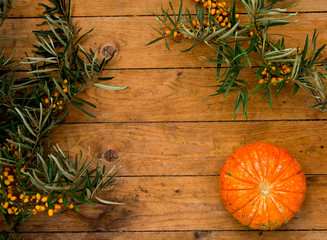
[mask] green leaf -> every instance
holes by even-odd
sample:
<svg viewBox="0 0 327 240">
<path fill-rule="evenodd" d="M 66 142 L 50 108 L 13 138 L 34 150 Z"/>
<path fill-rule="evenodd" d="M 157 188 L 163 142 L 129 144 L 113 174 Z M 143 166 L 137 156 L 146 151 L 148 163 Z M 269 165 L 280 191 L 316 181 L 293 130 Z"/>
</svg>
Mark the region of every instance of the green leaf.
<svg viewBox="0 0 327 240">
<path fill-rule="evenodd" d="M 100 77 L 96 80 L 99 81 L 106 81 L 114 79 L 114 77 L 101 77 L 100 79 Z"/>
<path fill-rule="evenodd" d="M 87 101 L 77 97 L 75 97 L 77 100 L 90 106 L 97 109 L 96 105 L 93 104 Z"/>
<path fill-rule="evenodd" d="M 102 89 L 114 91 L 123 90 L 127 88 L 128 87 L 118 87 L 105 85 L 96 83 L 94 83 L 94 87 L 95 86 Z"/>
<path fill-rule="evenodd" d="M 238 92 L 235 105 L 233 117 L 235 121 L 237 113 L 241 105 L 242 99 L 241 101 L 241 96 L 240 92 Z"/>
<path fill-rule="evenodd" d="M 95 118 L 97 117 L 87 111 L 81 107 L 80 103 L 73 101 L 71 101 L 71 104 L 77 108 L 82 111 L 86 114 L 91 117 Z"/>
<path fill-rule="evenodd" d="M 295 83 L 294 89 L 293 92 L 293 96 L 295 96 L 298 91 L 300 86 L 298 85 L 300 84 Z"/>
<path fill-rule="evenodd" d="M 247 88 L 243 88 L 242 92 L 243 96 L 242 100 L 243 102 L 243 114 L 246 118 L 247 120 L 246 108 L 247 110 L 248 100 L 248 92 Z"/>
<path fill-rule="evenodd" d="M 250 68 L 251 68 L 251 63 L 249 58 L 246 52 L 239 43 L 236 43 L 236 45 L 237 49 L 241 52 L 243 57 L 247 63 Z"/>
<path fill-rule="evenodd" d="M 196 46 L 198 45 L 196 44 L 200 43 L 198 41 L 196 42 L 189 48 L 185 50 L 181 50 L 182 53 L 185 53 L 191 50 Z"/>
<path fill-rule="evenodd" d="M 112 202 L 110 201 L 104 200 L 96 196 L 95 197 L 99 202 L 110 205 L 114 204 L 115 205 L 124 205 L 125 203 Z"/>
</svg>

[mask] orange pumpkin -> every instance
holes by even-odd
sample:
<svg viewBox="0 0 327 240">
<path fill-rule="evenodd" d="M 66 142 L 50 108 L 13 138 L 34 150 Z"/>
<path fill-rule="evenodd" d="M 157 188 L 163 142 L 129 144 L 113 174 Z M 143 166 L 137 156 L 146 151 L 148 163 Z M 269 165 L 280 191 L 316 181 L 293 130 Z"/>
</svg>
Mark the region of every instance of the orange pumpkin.
<svg viewBox="0 0 327 240">
<path fill-rule="evenodd" d="M 288 222 L 300 208 L 305 197 L 306 185 L 305 176 L 298 161 L 287 151 L 274 145 L 265 143 L 254 143 L 237 149 L 226 161 L 223 166 L 220 176 L 220 191 L 222 200 L 225 207 L 231 214 L 243 224 L 253 229 L 268 230 L 277 228 L 284 223 Z"/>
</svg>

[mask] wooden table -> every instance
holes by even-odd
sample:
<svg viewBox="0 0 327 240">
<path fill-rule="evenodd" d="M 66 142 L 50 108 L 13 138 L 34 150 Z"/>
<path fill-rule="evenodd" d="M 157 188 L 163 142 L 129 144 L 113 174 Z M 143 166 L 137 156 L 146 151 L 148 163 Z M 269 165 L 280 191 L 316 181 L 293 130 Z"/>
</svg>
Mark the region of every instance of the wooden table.
<svg viewBox="0 0 327 240">
<path fill-rule="evenodd" d="M 234 95 L 227 97 L 206 97 L 215 92 L 215 72 L 214 66 L 198 60 L 199 56 L 210 55 L 210 50 L 200 46 L 194 51 L 184 54 L 180 53 L 181 45 L 172 44 L 170 53 L 161 42 L 145 48 L 145 44 L 158 36 L 147 24 L 155 25 L 155 19 L 151 15 L 162 3 L 164 7 L 168 7 L 168 0 L 145 0 L 141 1 L 123 0 L 73 0 L 73 17 L 85 31 L 94 26 L 94 31 L 83 44 L 91 47 L 100 48 L 109 44 L 118 49 L 117 54 L 106 72 L 105 76 L 116 76 L 109 85 L 129 87 L 126 91 L 110 92 L 93 87 L 80 97 L 95 103 L 99 110 L 87 109 L 98 117 L 93 119 L 72 108 L 70 115 L 62 126 L 56 129 L 52 142 L 58 142 L 64 150 L 74 153 L 91 147 L 92 155 L 102 156 L 108 166 L 122 166 L 121 175 L 125 177 L 118 183 L 113 191 L 103 193 L 101 197 L 113 201 L 125 202 L 125 205 L 115 206 L 98 204 L 94 206 L 81 205 L 79 213 L 68 211 L 49 217 L 44 213 L 33 217 L 19 227 L 20 236 L 26 239 L 186 239 L 327 239 L 327 163 L 326 159 L 327 137 L 327 114 L 307 109 L 307 105 L 316 103 L 302 91 L 292 98 L 292 86 L 287 87 L 282 93 L 273 99 L 274 110 L 270 109 L 267 100 L 256 96 L 251 97 L 247 121 L 240 114 L 233 122 Z M 300 162 L 307 177 L 307 195 L 300 212 L 286 225 L 279 230 L 266 232 L 252 231 L 238 223 L 223 207 L 219 194 L 218 179 L 222 164 L 236 147 L 257 141 L 268 142 L 288 149 Z M 301 22 L 275 30 L 294 37 L 286 40 L 289 46 L 302 45 L 307 34 L 312 35 L 314 26 L 320 32 L 319 44 L 327 42 L 327 0 L 297 0 L 298 5 L 289 10 L 300 12 L 296 18 Z M 38 0 L 18 0 L 1 30 L 1 34 L 25 38 L 30 41 L 34 38 L 31 32 L 41 20 L 38 15 L 43 9 L 37 5 Z M 30 45 L 18 41 L 8 46 L 11 50 L 16 46 L 18 56 L 31 49 Z M 184 0 L 185 5 L 193 9 L 193 0 Z M 242 77 L 249 79 L 255 76 L 249 71 Z M 178 6 L 178 0 L 172 0 L 174 6 Z"/>
</svg>

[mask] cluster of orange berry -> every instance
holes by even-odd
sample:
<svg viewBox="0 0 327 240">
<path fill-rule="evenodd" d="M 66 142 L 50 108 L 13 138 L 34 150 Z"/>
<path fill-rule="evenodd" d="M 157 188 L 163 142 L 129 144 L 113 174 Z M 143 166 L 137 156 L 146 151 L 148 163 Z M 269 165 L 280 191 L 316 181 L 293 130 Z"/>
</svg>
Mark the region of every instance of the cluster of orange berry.
<svg viewBox="0 0 327 240">
<path fill-rule="evenodd" d="M 226 2 L 217 2 L 217 0 L 195 0 L 196 3 L 202 2 L 204 8 L 208 9 L 208 13 L 209 11 L 212 16 L 215 16 L 215 18 L 218 24 L 220 24 L 221 27 L 226 27 L 231 28 L 232 26 L 232 24 L 229 19 L 230 15 L 229 10 L 230 12 L 230 8 L 227 8 Z M 239 14 L 235 14 L 235 19 L 239 18 Z"/>
<path fill-rule="evenodd" d="M 57 204 L 53 204 L 52 208 L 48 208 L 48 205 L 47 201 L 49 196 L 45 195 L 42 196 L 40 193 L 32 194 L 24 194 L 20 191 L 18 186 L 20 181 L 26 177 L 22 174 L 18 175 L 18 169 L 13 166 L 6 166 L 1 169 L 0 177 L 5 186 L 0 193 L 0 204 L 7 213 L 11 215 L 17 215 L 21 213 L 28 212 L 33 212 L 33 214 L 44 211 L 48 209 L 48 215 L 51 216 L 55 213 L 62 208 L 63 200 L 61 197 L 57 200 Z M 4 145 L 0 144 L 0 147 L 13 157 L 20 159 L 21 157 L 18 151 L 18 147 L 13 144 Z M 66 206 L 70 209 L 74 208 L 74 204 L 69 204 Z M 20 168 L 20 173 L 25 172 L 25 166 Z M 30 152 L 25 156 L 28 158 L 32 157 L 31 156 Z M 14 140 L 10 139 L 12 141 Z M 25 164 L 25 162 L 22 163 Z"/>
<path fill-rule="evenodd" d="M 48 196 L 41 196 L 40 192 L 36 194 L 32 195 L 30 201 L 34 206 L 33 210 L 33 214 L 44 211 L 47 209 L 48 209 L 48 214 L 49 216 L 53 216 L 53 214 L 59 212 L 57 211 L 63 207 L 63 200 L 61 196 L 57 201 L 58 202 L 51 207 L 53 208 L 49 208 L 47 201 L 48 200 Z M 70 209 L 74 209 L 74 205 L 69 203 L 67 207 Z"/>
<path fill-rule="evenodd" d="M 58 110 L 59 111 L 63 110 L 63 106 L 64 102 L 63 100 L 59 100 L 58 98 L 60 93 L 57 91 L 56 91 L 53 96 L 53 99 L 56 99 L 56 102 L 53 103 L 51 107 L 53 107 L 51 108 L 55 110 L 54 111 Z M 67 88 L 68 80 L 66 79 L 65 78 L 64 83 L 62 86 L 63 92 L 66 93 L 68 92 L 68 86 Z M 45 105 L 48 106 L 50 102 L 51 101 L 47 98 L 45 98 L 44 101 Z"/>
<path fill-rule="evenodd" d="M 1 146 L 3 150 L 4 150 L 10 155 L 14 156 L 18 158 L 19 157 L 18 146 L 17 146 L 13 144 L 9 144 L 8 147 L 4 145 L 3 147 L 1 143 L 0 144 L 0 148 Z M 13 141 L 13 139 L 8 139 L 11 141 Z"/>
<path fill-rule="evenodd" d="M 179 31 L 174 31 L 173 36 L 175 38 L 183 36 L 183 37 L 187 39 L 188 37 L 188 39 L 192 39 L 192 38 L 188 36 L 178 32 Z M 166 35 L 172 34 L 171 33 L 174 28 L 171 28 L 171 30 L 167 30 L 165 31 Z M 179 24 L 178 23 L 177 28 L 182 28 L 181 24 Z M 187 29 L 190 31 L 191 31 L 191 28 L 188 27 Z"/>
<path fill-rule="evenodd" d="M 5 186 L 5 189 L 1 189 L 3 190 L 2 195 L 3 195 L 3 199 L 1 201 L 1 206 L 6 210 L 7 210 L 8 214 L 13 214 L 18 215 L 22 210 L 17 203 L 19 198 L 19 194 L 15 194 L 15 190 L 17 185 L 17 174 L 18 170 L 16 167 L 12 167 L 6 166 L 8 167 L 4 167 L 2 172 L 3 172 L 0 176 L 0 177 L 3 182 Z M 25 172 L 25 167 L 21 167 L 21 172 Z M 25 176 L 21 176 L 22 180 Z"/>
<path fill-rule="evenodd" d="M 202 0 L 203 5 L 208 11 L 211 15 L 215 16 L 216 22 L 222 27 L 226 27 L 231 28 L 232 26 L 232 22 L 231 24 L 230 19 L 231 17 L 229 12 L 230 10 L 231 9 L 226 7 L 226 2 L 217 2 L 217 0 Z M 178 32 L 179 31 L 174 31 L 173 34 L 173 38 L 184 37 L 182 38 L 188 39 L 192 39 L 191 37 Z M 199 21 L 192 20 L 193 28 L 198 31 L 201 27 Z M 203 23 L 203 30 L 207 30 L 210 25 L 209 21 L 204 20 Z M 167 35 L 171 34 L 174 28 L 169 29 L 171 30 L 166 30 L 165 33 Z M 211 25 L 213 30 L 217 30 L 217 27 L 213 24 L 215 23 L 211 23 Z M 235 19 L 239 18 L 239 14 L 235 14 Z M 192 31 L 191 27 L 187 27 L 188 31 L 192 32 Z M 178 23 L 177 28 L 181 28 L 183 27 L 179 24 Z M 200 0 L 195 0 L 196 4 L 200 2 Z"/>
<path fill-rule="evenodd" d="M 272 72 L 269 73 L 268 69 L 266 67 L 261 73 L 261 79 L 259 80 L 259 84 L 265 83 L 268 81 L 269 75 L 270 73 L 271 75 L 271 79 L 270 83 L 273 84 L 277 82 L 283 81 L 284 79 L 288 79 L 284 82 L 288 83 L 290 78 L 288 75 L 288 73 L 289 75 L 292 71 L 293 70 L 286 65 L 281 65 L 281 70 L 279 71 L 280 75 L 284 75 L 282 76 L 284 77 L 278 76 Z M 274 66 L 270 68 L 274 71 L 276 70 L 276 67 Z"/>
<path fill-rule="evenodd" d="M 24 194 L 16 192 L 15 193 L 12 188 L 7 190 L 4 200 L 1 202 L 1 206 L 6 210 L 8 214 L 13 215 L 17 215 L 20 213 L 28 212 L 32 211 L 34 215 L 40 212 L 47 210 L 49 216 L 53 216 L 54 213 L 57 213 L 58 210 L 62 208 L 63 203 L 63 199 L 61 198 L 58 199 L 56 204 L 54 204 L 50 209 L 47 202 L 49 197 L 45 195 L 43 197 L 40 193 L 32 194 Z M 75 205 L 71 204 L 67 204 L 69 209 L 73 209 Z"/>
</svg>

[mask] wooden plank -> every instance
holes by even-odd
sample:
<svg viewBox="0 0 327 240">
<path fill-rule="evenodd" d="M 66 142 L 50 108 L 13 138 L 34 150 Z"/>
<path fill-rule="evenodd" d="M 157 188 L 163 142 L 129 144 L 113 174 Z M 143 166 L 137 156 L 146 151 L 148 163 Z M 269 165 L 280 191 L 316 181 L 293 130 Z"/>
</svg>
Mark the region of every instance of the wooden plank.
<svg viewBox="0 0 327 240">
<path fill-rule="evenodd" d="M 144 15 L 150 15 L 158 9 L 162 5 L 165 10 L 169 7 L 168 0 L 145 0 L 140 2 L 128 0 L 99 0 L 95 1 L 87 0 L 73 0 L 72 2 L 73 16 L 99 16 Z M 10 13 L 10 17 L 36 17 L 44 10 L 39 5 L 40 0 L 24 0 L 22 1 L 17 1 L 14 8 Z M 295 2 L 297 6 L 289 8 L 289 11 L 306 12 L 319 11 L 317 12 L 327 11 L 327 3 L 323 0 L 308 1 L 306 0 L 285 0 L 281 6 L 287 6 Z M 194 12 L 194 7 L 195 5 L 193 0 L 184 0 L 183 3 L 185 7 L 187 7 Z M 175 8 L 179 8 L 179 0 L 170 0 Z M 230 0 L 226 0 L 227 4 L 229 5 L 233 2 Z M 92 6 L 92 12 L 87 6 Z M 244 12 L 244 8 L 238 8 L 243 12 Z"/>
<path fill-rule="evenodd" d="M 164 42 L 145 47 L 147 43 L 158 37 L 157 33 L 146 24 L 156 25 L 156 21 L 154 17 L 136 17 L 114 17 L 92 18 L 75 18 L 79 22 L 79 26 L 83 26 L 85 31 L 95 26 L 92 37 L 90 36 L 85 40 L 84 44 L 85 48 L 90 47 L 94 49 L 98 49 L 107 44 L 111 45 L 118 49 L 117 53 L 109 68 L 178 68 L 185 67 L 189 68 L 198 67 L 214 67 L 214 65 L 197 59 L 201 56 L 212 57 L 213 53 L 211 49 L 203 45 L 199 46 L 193 51 L 186 53 L 181 53 L 180 50 L 189 47 L 191 43 L 179 44 L 171 44 L 171 52 L 166 49 Z M 327 17 L 327 13 L 310 13 L 298 15 L 301 19 L 301 23 L 282 26 L 271 32 L 280 33 L 284 33 L 293 38 L 286 40 L 287 46 L 294 47 L 303 46 L 306 34 L 313 34 L 313 25 L 320 34 L 317 43 L 318 47 L 327 41 L 327 32 L 325 31 L 325 20 Z M 36 24 L 40 23 L 41 19 L 8 19 L 1 28 L 0 35 L 13 36 L 31 41 L 33 41 L 33 35 L 30 31 L 36 29 Z M 23 56 L 26 51 L 31 53 L 32 45 L 25 42 L 8 40 L 5 43 L 7 52 L 12 52 L 15 47 L 17 50 L 15 56 Z"/>
<path fill-rule="evenodd" d="M 30 218 L 19 227 L 19 232 L 50 232 L 54 232 L 97 231 L 141 231 L 194 230 L 249 230 L 243 226 L 224 209 L 219 196 L 218 177 L 205 176 L 203 177 L 132 177 L 122 179 L 113 191 L 104 193 L 100 196 L 109 200 L 120 201 L 126 203 L 125 205 L 117 205 L 111 206 L 100 204 L 92 206 L 81 205 L 79 214 L 71 210 L 50 217 L 44 212 Z M 327 230 L 326 208 L 327 194 L 326 189 L 327 175 L 312 175 L 307 177 L 307 189 L 306 198 L 301 209 L 289 223 L 280 229 L 287 230 Z M 5 228 L 1 225 L 0 229 Z"/>
<path fill-rule="evenodd" d="M 71 233 L 24 233 L 14 235 L 20 237 L 24 240 L 41 240 L 46 239 L 51 240 L 55 240 L 59 239 L 64 240 L 69 239 L 92 240 L 105 240 L 109 239 L 114 240 L 123 240 L 127 239 L 136 240 L 142 239 L 143 240 L 165 240 L 169 239 L 174 240 L 200 240 L 198 239 L 207 240 L 212 239 L 223 240 L 238 240 L 242 239 L 261 240 L 265 239 L 266 240 L 284 239 L 291 240 L 319 240 L 327 238 L 327 231 L 266 231 L 262 232 L 258 231 L 208 231 L 188 231 L 186 232 L 113 232 Z"/>
<path fill-rule="evenodd" d="M 103 74 L 106 76 L 116 76 L 115 79 L 104 84 L 116 86 L 128 86 L 127 90 L 116 92 L 112 92 L 94 87 L 92 87 L 79 96 L 93 103 L 99 108 L 97 109 L 86 106 L 84 107 L 98 118 L 94 119 L 83 113 L 79 110 L 72 106 L 68 107 L 70 114 L 66 122 L 72 123 L 99 122 L 131 122 L 176 121 L 220 121 L 233 120 L 233 116 L 236 94 L 231 92 L 225 99 L 223 95 L 208 97 L 216 92 L 216 88 L 211 86 L 216 85 L 215 76 L 216 76 L 215 69 L 169 69 L 159 70 L 129 70 L 107 71 Z M 319 110 L 308 109 L 308 106 L 316 104 L 315 100 L 301 89 L 296 96 L 292 96 L 293 88 L 293 84 L 289 84 L 281 93 L 273 97 L 273 110 L 271 110 L 268 102 L 268 98 L 261 99 L 262 94 L 251 96 L 249 102 L 247 112 L 249 120 L 304 119 L 326 119 L 327 115 Z M 256 82 L 256 76 L 252 71 L 247 70 L 239 76 L 240 78 L 250 82 Z M 241 108 L 236 120 L 245 120 Z"/>
<path fill-rule="evenodd" d="M 54 135 L 51 140 L 54 143 L 59 143 L 63 150 L 78 154 L 81 149 L 86 153 L 89 146 L 93 156 L 101 156 L 108 161 L 108 166 L 114 165 L 123 167 L 121 175 L 137 176 L 148 175 L 217 175 L 221 170 L 223 163 L 234 150 L 240 146 L 255 142 L 267 142 L 275 144 L 288 150 L 298 159 L 302 166 L 303 171 L 307 174 L 327 174 L 327 168 L 325 155 L 327 138 L 327 125 L 325 121 L 294 121 L 280 121 L 276 122 L 246 122 L 178 123 L 120 124 L 65 124 L 55 129 Z"/>
</svg>

